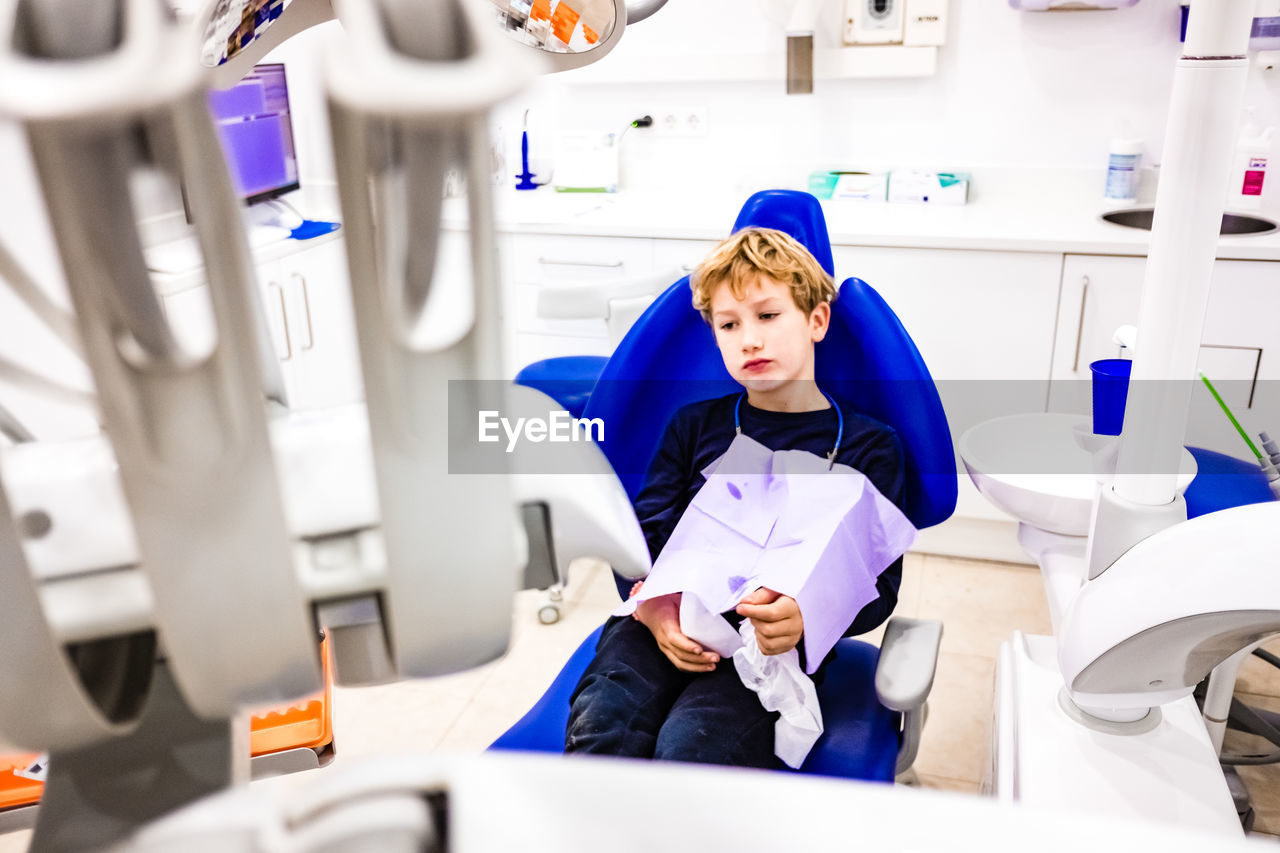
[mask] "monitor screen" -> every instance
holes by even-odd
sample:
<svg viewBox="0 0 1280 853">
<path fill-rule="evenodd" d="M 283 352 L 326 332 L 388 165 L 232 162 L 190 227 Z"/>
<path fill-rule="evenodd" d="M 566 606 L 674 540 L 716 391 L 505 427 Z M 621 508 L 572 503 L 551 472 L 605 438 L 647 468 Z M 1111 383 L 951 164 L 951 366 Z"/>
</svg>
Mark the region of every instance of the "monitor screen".
<svg viewBox="0 0 1280 853">
<path fill-rule="evenodd" d="M 209 91 L 209 104 L 236 191 L 248 203 L 267 200 L 299 188 L 299 183 L 284 64 L 259 64 L 231 89 Z"/>
</svg>

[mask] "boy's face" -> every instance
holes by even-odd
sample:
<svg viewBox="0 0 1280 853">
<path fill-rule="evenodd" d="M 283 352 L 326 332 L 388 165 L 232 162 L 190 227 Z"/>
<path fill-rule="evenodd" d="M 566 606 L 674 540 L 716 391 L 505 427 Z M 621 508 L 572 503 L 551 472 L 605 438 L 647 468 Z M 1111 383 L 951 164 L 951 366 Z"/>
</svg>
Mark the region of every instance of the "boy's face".
<svg viewBox="0 0 1280 853">
<path fill-rule="evenodd" d="M 732 377 L 749 391 L 766 394 L 796 380 L 812 380 L 814 376 L 814 344 L 825 337 L 830 315 L 829 303 L 821 303 L 808 315 L 798 307 L 788 286 L 761 274 L 746 287 L 743 300 L 736 299 L 726 281 L 716 288 L 710 299 L 711 320 L 718 346 L 726 367 Z"/>
</svg>

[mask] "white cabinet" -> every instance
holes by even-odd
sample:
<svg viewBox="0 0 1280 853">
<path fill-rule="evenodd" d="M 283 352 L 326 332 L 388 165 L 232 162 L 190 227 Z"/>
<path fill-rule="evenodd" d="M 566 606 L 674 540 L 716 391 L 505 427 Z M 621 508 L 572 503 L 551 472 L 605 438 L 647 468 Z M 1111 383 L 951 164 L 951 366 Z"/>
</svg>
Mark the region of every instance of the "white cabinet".
<svg viewBox="0 0 1280 853">
<path fill-rule="evenodd" d="M 1052 253 L 845 247 L 834 247 L 837 278 L 859 277 L 876 289 L 895 312 L 918 347 L 935 380 L 1022 380 L 1045 382 L 1051 364 L 1053 319 L 1057 311 L 1061 255 Z"/>
<path fill-rule="evenodd" d="M 1280 405 L 1273 380 L 1280 377 L 1280 262 L 1219 260 L 1215 262 L 1197 368 L 1214 382 L 1224 399 L 1254 436 L 1259 429 L 1280 430 Z M 1066 255 L 1063 266 L 1062 291 L 1052 371 L 1054 381 L 1050 397 L 1051 410 L 1090 412 L 1090 363 L 1096 359 L 1117 357 L 1121 350 L 1112 340 L 1118 325 L 1137 324 L 1146 259 L 1134 257 Z M 1189 444 L 1207 447 L 1235 456 L 1246 456 L 1249 451 L 1204 387 L 1191 377 L 1195 387 L 1187 434 Z"/>
<path fill-rule="evenodd" d="M 264 310 L 275 356 L 280 365 L 291 409 L 324 408 L 362 400 L 363 394 L 344 246 L 341 238 L 321 237 L 316 242 L 299 244 L 294 251 L 257 263 L 258 297 Z M 184 287 L 171 289 L 164 298 L 165 309 L 176 332 L 191 351 L 198 352 L 211 346 L 217 335 L 209 308 L 207 288 L 197 275 Z"/>
<path fill-rule="evenodd" d="M 300 409 L 329 407 L 359 401 L 363 394 L 344 246 L 342 240 L 330 240 L 263 265 L 259 270 L 259 288 L 268 308 L 268 316 L 277 355 L 281 361 L 292 408 Z"/>
<path fill-rule="evenodd" d="M 612 305 L 624 328 L 635 320 L 658 294 L 694 269 L 719 241 L 554 235 L 514 234 L 503 237 L 504 273 L 511 332 L 508 359 L 511 375 L 529 363 L 546 358 L 568 355 L 610 355 L 621 332 L 610 333 L 604 318 L 574 319 L 539 317 L 538 309 L 539 296 L 548 285 L 598 282 L 602 285 L 619 281 L 628 281 L 657 273 L 669 273 L 669 280 L 655 287 L 650 296 L 621 299 Z"/>
</svg>

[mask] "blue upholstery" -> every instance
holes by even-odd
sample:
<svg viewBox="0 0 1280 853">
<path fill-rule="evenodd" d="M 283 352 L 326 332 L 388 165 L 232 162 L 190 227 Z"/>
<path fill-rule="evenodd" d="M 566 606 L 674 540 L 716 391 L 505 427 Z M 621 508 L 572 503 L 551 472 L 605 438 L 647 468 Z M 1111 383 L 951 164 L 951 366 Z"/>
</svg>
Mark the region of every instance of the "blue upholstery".
<svg viewBox="0 0 1280 853">
<path fill-rule="evenodd" d="M 1271 501 L 1275 499 L 1258 464 L 1202 448 L 1188 447 L 1189 451 L 1196 460 L 1198 469 L 1197 475 L 1184 493 L 1189 518 L 1237 506 Z"/>
<path fill-rule="evenodd" d="M 836 659 L 829 663 L 817 691 L 823 716 L 824 731 L 799 770 L 803 773 L 872 781 L 893 782 L 900 744 L 901 716 L 879 704 L 874 688 L 875 672 L 880 650 L 875 646 L 855 639 L 841 639 L 836 646 Z"/>
<path fill-rule="evenodd" d="M 835 276 L 834 261 L 824 216 L 820 205 L 815 198 L 806 193 L 787 190 L 770 190 L 755 193 L 749 198 L 740 211 L 731 233 L 750 227 L 772 228 L 791 235 L 805 246 L 829 275 Z"/>
<path fill-rule="evenodd" d="M 563 751 L 572 693 L 595 652 L 603 627 L 599 626 L 584 640 L 566 663 L 551 685 L 533 707 L 516 723 L 488 747 L 495 750 L 525 751 L 559 753 Z"/>
<path fill-rule="evenodd" d="M 557 357 L 534 362 L 522 369 L 515 377 L 515 383 L 539 390 L 551 397 L 575 418 L 581 417 L 587 401 L 608 359 L 604 356 L 581 355 Z"/>
<path fill-rule="evenodd" d="M 906 458 L 906 514 L 918 528 L 945 521 L 954 509 L 957 491 L 956 469 L 949 428 L 935 387 L 919 353 L 895 315 L 871 287 L 858 279 L 847 279 L 833 304 L 830 332 L 817 347 L 816 377 L 821 387 L 899 431 Z M 739 391 L 725 369 L 708 324 L 692 306 L 687 276 L 662 293 L 630 330 L 604 368 L 582 414 L 607 424 L 601 447 L 632 499 L 637 495 L 650 460 L 674 411 L 688 403 Z M 851 778 L 892 782 L 900 739 L 900 716 L 882 707 L 875 698 L 874 677 L 878 648 L 847 638 L 836 645 L 837 659 L 829 666 L 818 692 L 826 726 L 801 771 Z M 592 656 L 595 634 L 579 648 L 538 705 L 492 746 L 496 749 L 561 751 L 568 714 L 568 698 Z M 754 195 L 743 208 L 734 230 L 751 225 L 784 229 L 806 246 L 829 272 L 833 267 L 830 243 L 819 202 L 806 192 L 771 191 Z"/>
</svg>

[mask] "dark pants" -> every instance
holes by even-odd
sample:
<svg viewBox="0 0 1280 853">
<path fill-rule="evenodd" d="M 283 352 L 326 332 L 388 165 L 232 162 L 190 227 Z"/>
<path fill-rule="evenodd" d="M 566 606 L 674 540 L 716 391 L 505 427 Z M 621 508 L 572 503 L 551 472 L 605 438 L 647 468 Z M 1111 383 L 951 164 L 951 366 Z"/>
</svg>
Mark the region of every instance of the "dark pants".
<svg viewBox="0 0 1280 853">
<path fill-rule="evenodd" d="M 730 658 L 721 660 L 713 672 L 690 673 L 677 669 L 660 650 L 649 629 L 631 617 L 613 618 L 605 626 L 594 658 L 573 693 L 565 744 L 566 752 L 778 769 L 786 767 L 774 754 L 774 726 L 780 714 L 764 710 L 756 694 L 743 685 Z"/>
</svg>

